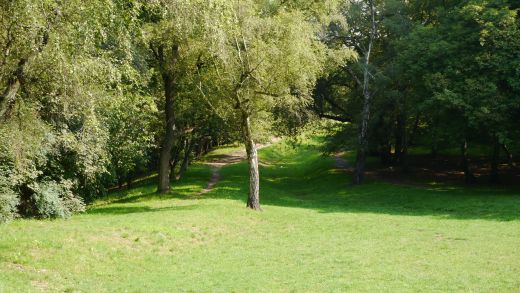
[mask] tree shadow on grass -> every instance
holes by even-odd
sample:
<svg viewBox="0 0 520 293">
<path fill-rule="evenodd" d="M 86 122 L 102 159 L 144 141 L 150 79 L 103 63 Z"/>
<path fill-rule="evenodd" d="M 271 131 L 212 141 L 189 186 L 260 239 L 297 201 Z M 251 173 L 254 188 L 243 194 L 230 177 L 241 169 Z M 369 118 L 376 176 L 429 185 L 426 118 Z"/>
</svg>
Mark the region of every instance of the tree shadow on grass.
<svg viewBox="0 0 520 293">
<path fill-rule="evenodd" d="M 172 211 L 195 210 L 199 205 L 181 205 L 165 207 L 156 208 L 148 206 L 122 206 L 105 206 L 91 209 L 86 213 L 94 215 L 100 214 L 121 215 L 123 214 L 142 213 L 154 212 Z"/>
<path fill-rule="evenodd" d="M 300 163 L 293 161 L 272 166 L 265 166 L 261 168 L 261 204 L 266 205 L 314 209 L 324 213 L 370 213 L 394 215 L 419 216 L 432 216 L 451 219 L 481 219 L 503 221 L 520 220 L 520 190 L 502 188 L 498 187 L 486 187 L 440 186 L 434 185 L 423 187 L 398 185 L 385 183 L 369 182 L 362 186 L 351 186 L 350 175 L 334 169 L 332 159 L 315 157 L 309 160 L 302 159 Z M 246 201 L 248 189 L 247 165 L 242 163 L 237 165 L 227 166 L 222 171 L 222 179 L 206 197 L 223 198 Z"/>
<path fill-rule="evenodd" d="M 433 185 L 424 187 L 372 182 L 368 182 L 364 185 L 355 187 L 350 184 L 350 175 L 334 169 L 334 159 L 321 157 L 314 148 L 303 148 L 284 158 L 274 153 L 274 149 L 265 149 L 261 150 L 271 161 L 261 167 L 261 203 L 266 206 L 277 206 L 312 209 L 324 213 L 366 213 L 413 216 L 431 216 L 452 219 L 481 219 L 501 221 L 520 220 L 520 190 L 492 187 L 473 187 Z M 114 198 L 109 204 L 92 208 L 88 214 L 120 214 L 153 212 L 171 210 L 196 209 L 196 205 L 187 208 L 181 205 L 162 208 L 131 205 L 152 200 L 191 199 L 211 198 L 237 200 L 246 202 L 248 189 L 248 171 L 247 164 L 243 162 L 225 167 L 221 170 L 221 179 L 211 191 L 203 195 L 194 195 L 204 188 L 211 175 L 209 168 L 198 168 L 187 174 L 186 178 L 179 182 L 173 184 L 173 191 L 165 195 L 156 195 L 153 184 L 140 187 Z"/>
<path fill-rule="evenodd" d="M 185 177 L 178 181 L 172 182 L 171 191 L 165 194 L 157 194 L 155 181 L 145 181 L 129 190 L 118 190 L 113 192 L 95 205 L 88 209 L 87 214 L 124 214 L 150 212 L 156 212 L 168 210 L 181 210 L 188 209 L 186 205 L 178 205 L 172 203 L 172 207 L 154 208 L 145 205 L 146 202 L 155 201 L 177 200 L 200 199 L 196 194 L 203 190 L 206 185 L 208 179 L 211 175 L 211 171 L 208 166 L 200 165 L 195 165 L 187 172 Z M 194 209 L 197 205 L 193 205 L 190 209 Z M 144 204 L 138 206 L 141 202 Z"/>
<path fill-rule="evenodd" d="M 140 193 L 140 192 L 130 195 L 125 196 L 119 199 L 115 199 L 110 202 L 112 203 L 121 204 L 128 203 L 132 203 L 148 201 L 153 200 L 161 200 L 184 199 L 192 199 L 196 198 L 195 194 L 199 192 L 203 189 L 202 184 L 200 185 L 193 185 L 182 187 L 177 187 L 168 193 L 162 194 L 158 194 L 154 191 L 145 193 Z M 154 185 L 150 185 L 149 188 L 153 190 Z"/>
</svg>

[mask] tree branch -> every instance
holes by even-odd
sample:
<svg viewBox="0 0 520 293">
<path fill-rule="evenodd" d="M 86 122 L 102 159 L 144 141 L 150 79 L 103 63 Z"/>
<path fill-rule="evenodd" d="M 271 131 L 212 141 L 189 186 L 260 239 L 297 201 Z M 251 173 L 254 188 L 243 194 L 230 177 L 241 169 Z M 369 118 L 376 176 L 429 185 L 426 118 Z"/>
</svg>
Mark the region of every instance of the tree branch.
<svg viewBox="0 0 520 293">
<path fill-rule="evenodd" d="M 348 117 L 344 117 L 332 115 L 324 113 L 320 113 L 319 116 L 320 118 L 324 118 L 333 120 L 345 123 L 351 123 L 352 121 L 352 119 Z"/>
</svg>

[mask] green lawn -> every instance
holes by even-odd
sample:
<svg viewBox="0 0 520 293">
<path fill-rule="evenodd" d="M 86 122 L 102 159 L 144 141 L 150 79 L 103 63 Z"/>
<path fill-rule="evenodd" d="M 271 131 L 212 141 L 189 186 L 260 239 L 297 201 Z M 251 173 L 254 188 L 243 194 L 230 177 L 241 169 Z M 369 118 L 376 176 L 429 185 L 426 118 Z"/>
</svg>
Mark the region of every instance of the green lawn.
<svg viewBox="0 0 520 293">
<path fill-rule="evenodd" d="M 255 212 L 245 209 L 247 182 L 247 166 L 243 163 L 226 167 L 222 171 L 223 177 L 214 190 L 202 196 L 192 195 L 203 189 L 212 172 L 203 165 L 192 166 L 185 179 L 175 184 L 171 195 L 162 197 L 153 195 L 153 185 L 145 185 L 96 203 L 87 213 L 64 220 L 47 221 L 19 220 L 0 227 L 0 292 L 64 291 L 69 292 L 172 292 L 183 291 L 206 292 L 282 291 L 313 292 L 347 291 L 362 292 L 520 292 L 520 192 L 509 190 L 432 186 L 428 188 L 399 186 L 373 182 L 361 187 L 351 187 L 346 175 L 334 170 L 333 159 L 321 157 L 316 149 L 317 141 L 294 149 L 282 143 L 260 151 L 262 162 L 261 198 L 264 212 Z"/>
</svg>

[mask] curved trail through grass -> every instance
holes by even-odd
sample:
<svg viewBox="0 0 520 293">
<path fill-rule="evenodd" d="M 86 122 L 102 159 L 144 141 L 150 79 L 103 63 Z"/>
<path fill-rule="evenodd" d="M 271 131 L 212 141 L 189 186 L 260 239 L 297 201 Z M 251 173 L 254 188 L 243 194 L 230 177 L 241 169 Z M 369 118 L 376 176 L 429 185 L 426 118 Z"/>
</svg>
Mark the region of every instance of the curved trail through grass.
<svg viewBox="0 0 520 293">
<path fill-rule="evenodd" d="M 335 168 L 343 172 L 348 172 L 353 171 L 353 170 L 350 164 L 343 156 L 344 156 L 344 152 L 339 152 L 334 155 Z"/>
<path fill-rule="evenodd" d="M 245 150 L 240 150 L 227 154 L 223 155 L 214 160 L 204 163 L 212 168 L 212 175 L 205 188 L 196 195 L 201 195 L 211 191 L 214 186 L 220 181 L 221 177 L 221 168 L 228 165 L 238 163 L 246 159 L 247 155 Z M 257 150 L 270 146 L 272 143 L 266 144 L 257 144 Z"/>
</svg>

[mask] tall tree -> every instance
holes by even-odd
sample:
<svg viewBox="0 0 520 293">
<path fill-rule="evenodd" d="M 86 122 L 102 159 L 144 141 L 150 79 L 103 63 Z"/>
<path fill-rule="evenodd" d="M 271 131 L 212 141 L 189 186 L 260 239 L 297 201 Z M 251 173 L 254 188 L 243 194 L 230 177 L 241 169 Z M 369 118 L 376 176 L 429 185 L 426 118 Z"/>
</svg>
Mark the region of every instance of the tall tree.
<svg viewBox="0 0 520 293">
<path fill-rule="evenodd" d="M 172 152 L 178 134 L 177 130 L 175 109 L 180 97 L 194 88 L 194 78 L 196 74 L 198 62 L 207 50 L 204 42 L 208 36 L 207 29 L 213 25 L 207 15 L 216 11 L 211 10 L 217 1 L 211 1 L 193 0 L 189 1 L 171 0 L 163 0 L 147 3 L 144 8 L 144 17 L 147 22 L 144 33 L 153 59 L 152 63 L 156 69 L 158 78 L 162 87 L 164 100 L 160 103 L 164 116 L 164 130 L 160 150 L 158 172 L 158 193 L 167 193 L 170 189 L 170 179 Z"/>
<path fill-rule="evenodd" d="M 211 52 L 218 58 L 214 61 L 213 74 L 218 84 L 216 91 L 220 93 L 220 102 L 233 109 L 232 115 L 240 127 L 242 140 L 245 145 L 249 167 L 249 191 L 247 207 L 260 210 L 260 180 L 257 150 L 255 140 L 255 129 L 262 125 L 271 125 L 274 120 L 272 113 L 275 107 L 285 105 L 287 109 L 303 109 L 310 101 L 310 93 L 323 66 L 324 48 L 316 39 L 316 26 L 309 22 L 301 11 L 287 9 L 283 5 L 277 9 L 267 9 L 271 6 L 259 1 L 233 1 L 227 8 L 227 17 L 229 18 L 215 42 Z"/>
<path fill-rule="evenodd" d="M 368 148 L 368 131 L 370 116 L 370 109 L 371 99 L 373 94 L 370 85 L 371 83 L 370 60 L 377 32 L 376 13 L 375 0 L 368 0 L 366 5 L 368 6 L 361 9 L 365 10 L 366 8 L 369 19 L 369 31 L 366 45 L 361 50 L 363 61 L 363 66 L 362 70 L 363 74 L 363 80 L 358 82 L 362 83 L 363 99 L 363 105 L 359 135 L 358 148 L 356 158 L 355 168 L 353 176 L 353 184 L 361 184 L 364 176 L 366 159 L 366 155 Z"/>
</svg>

